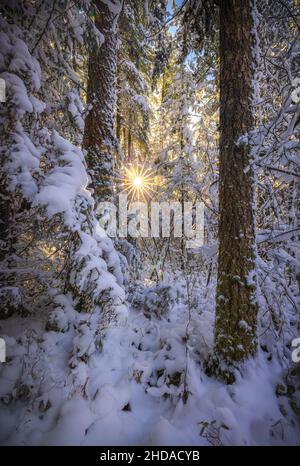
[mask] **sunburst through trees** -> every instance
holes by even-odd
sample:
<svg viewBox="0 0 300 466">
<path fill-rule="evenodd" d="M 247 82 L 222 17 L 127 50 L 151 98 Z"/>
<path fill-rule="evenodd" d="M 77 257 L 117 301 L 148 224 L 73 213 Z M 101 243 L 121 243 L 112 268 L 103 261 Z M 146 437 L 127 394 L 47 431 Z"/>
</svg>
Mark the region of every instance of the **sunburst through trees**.
<svg viewBox="0 0 300 466">
<path fill-rule="evenodd" d="M 132 165 L 128 167 L 124 167 L 123 171 L 121 175 L 121 186 L 127 193 L 130 198 L 134 200 L 145 200 L 148 198 L 153 196 L 155 192 L 155 188 L 158 184 L 158 180 L 156 176 L 153 176 L 151 167 L 145 167 L 145 165 L 140 166 L 136 165 Z"/>
</svg>

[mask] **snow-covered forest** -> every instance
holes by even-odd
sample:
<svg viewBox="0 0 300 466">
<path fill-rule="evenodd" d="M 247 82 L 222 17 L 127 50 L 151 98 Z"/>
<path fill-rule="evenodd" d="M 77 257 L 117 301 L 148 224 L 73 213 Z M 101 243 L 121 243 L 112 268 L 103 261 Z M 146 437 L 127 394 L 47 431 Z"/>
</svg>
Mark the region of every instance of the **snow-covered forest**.
<svg viewBox="0 0 300 466">
<path fill-rule="evenodd" d="M 299 248 L 300 114 L 300 0 L 2 0 L 0 8 L 0 355 L 0 444 L 7 445 L 300 445 L 300 252 Z"/>
</svg>

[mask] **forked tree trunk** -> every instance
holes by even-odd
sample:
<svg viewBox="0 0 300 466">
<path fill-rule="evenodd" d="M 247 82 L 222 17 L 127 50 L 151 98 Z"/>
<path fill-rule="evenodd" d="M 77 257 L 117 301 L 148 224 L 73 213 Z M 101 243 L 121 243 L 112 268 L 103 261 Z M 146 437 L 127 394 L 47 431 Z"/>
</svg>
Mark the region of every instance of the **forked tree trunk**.
<svg viewBox="0 0 300 466">
<path fill-rule="evenodd" d="M 116 144 L 114 132 L 114 115 L 116 103 L 116 76 L 118 36 L 116 27 L 119 14 L 121 7 L 121 0 L 106 3 L 99 0 L 94 0 L 95 10 L 96 8 L 95 25 L 104 37 L 104 43 L 99 47 L 95 47 L 91 52 L 89 57 L 88 76 L 88 88 L 87 103 L 90 109 L 85 122 L 85 127 L 83 145 L 87 152 L 87 162 L 88 168 L 92 181 L 92 186 L 96 203 L 103 200 L 110 200 L 113 196 L 113 188 L 114 152 L 116 148 Z M 109 9 L 109 3 L 114 3 L 116 8 Z"/>
<path fill-rule="evenodd" d="M 251 109 L 253 69 L 252 48 L 254 43 L 253 30 L 252 4 L 250 0 L 220 0 L 220 129 L 220 159 L 219 163 L 220 179 L 219 206 L 220 211 L 219 226 L 219 245 L 215 337 L 215 374 L 229 383 L 234 381 L 233 367 L 256 352 L 256 336 L 257 314 L 255 260 L 255 228 L 254 205 L 255 186 L 253 172 L 249 169 L 250 155 L 250 148 L 246 140 L 240 141 L 239 139 L 253 129 L 254 122 Z"/>
</svg>

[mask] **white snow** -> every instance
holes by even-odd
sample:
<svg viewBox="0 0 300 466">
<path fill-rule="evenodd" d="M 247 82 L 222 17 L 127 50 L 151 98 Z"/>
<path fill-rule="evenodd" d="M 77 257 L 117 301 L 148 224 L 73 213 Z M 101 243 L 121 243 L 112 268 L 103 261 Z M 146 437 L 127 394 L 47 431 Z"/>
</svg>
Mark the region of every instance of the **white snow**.
<svg viewBox="0 0 300 466">
<path fill-rule="evenodd" d="M 234 386 L 227 386 L 206 376 L 197 360 L 195 350 L 202 347 L 201 359 L 205 359 L 211 348 L 214 322 L 213 309 L 208 307 L 210 301 L 200 293 L 201 307 L 207 310 L 203 314 L 193 313 L 188 348 L 188 357 L 186 357 L 186 346 L 182 338 L 186 334 L 187 308 L 181 304 L 176 304 L 167 319 L 149 321 L 142 312 L 132 310 L 121 326 L 109 328 L 100 351 L 96 348 L 90 334 L 90 326 L 95 318 L 84 314 L 78 315 L 83 324 L 78 327 L 80 333 L 59 333 L 53 332 L 41 333 L 41 347 L 48 352 L 44 367 L 39 355 L 36 363 L 43 381 L 43 403 L 51 402 L 51 407 L 42 414 L 34 410 L 5 408 L 1 408 L 1 442 L 5 444 L 52 445 L 204 445 L 214 444 L 235 445 L 282 445 L 299 443 L 299 428 L 293 427 L 281 412 L 275 391 L 282 369 L 279 361 L 268 362 L 263 352 L 247 363 Z M 10 386 L 8 381 L 16 378 L 17 359 L 24 356 L 24 349 L 16 341 L 18 330 L 13 321 L 1 323 L 1 333 L 7 336 L 8 354 L 13 357 L 11 362 L 2 368 L 1 377 L 3 381 L 1 392 L 6 393 Z M 181 400 L 182 383 L 174 385 L 168 383 L 164 373 L 170 375 L 186 369 L 190 394 L 186 405 Z M 81 362 L 73 371 L 72 385 L 65 369 L 67 361 L 66 351 L 75 348 L 79 358 L 86 354 L 91 355 L 88 365 Z M 71 301 L 66 296 L 59 297 L 61 326 L 65 326 L 62 309 L 75 316 Z M 84 385 L 86 396 L 72 389 Z M 160 377 L 154 376 L 160 369 Z"/>
</svg>

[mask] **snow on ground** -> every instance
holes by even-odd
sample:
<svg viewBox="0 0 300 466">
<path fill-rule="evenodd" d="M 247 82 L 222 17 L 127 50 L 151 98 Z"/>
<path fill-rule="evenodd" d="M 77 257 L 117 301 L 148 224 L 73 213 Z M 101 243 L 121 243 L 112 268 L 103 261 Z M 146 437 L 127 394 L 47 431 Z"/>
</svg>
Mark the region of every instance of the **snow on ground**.
<svg viewBox="0 0 300 466">
<path fill-rule="evenodd" d="M 95 352 L 89 363 L 89 378 L 85 396 L 70 389 L 71 379 L 68 370 L 68 355 L 72 347 L 72 333 L 44 332 L 43 318 L 32 322 L 30 333 L 36 337 L 30 339 L 29 332 L 24 330 L 27 319 L 13 318 L 1 322 L 1 335 L 6 335 L 9 360 L 1 369 L 0 443 L 7 445 L 218 445 L 273 445 L 300 444 L 300 430 L 291 423 L 290 419 L 281 413 L 275 391 L 282 369 L 276 361 L 268 362 L 264 353 L 259 353 L 255 360 L 248 363 L 243 377 L 239 378 L 234 386 L 227 386 L 205 376 L 201 363 L 212 347 L 213 311 L 210 304 L 212 298 L 201 296 L 200 314 L 193 311 L 189 328 L 189 341 L 187 349 L 185 337 L 188 316 L 186 304 L 182 302 L 175 303 L 169 314 L 161 319 L 145 317 L 142 310 L 131 310 L 126 324 L 121 328 L 111 328 L 106 336 L 101 353 Z M 35 377 L 40 377 L 41 392 L 31 398 L 19 384 L 19 401 L 9 402 L 8 393 L 14 393 L 16 380 L 30 359 L 27 354 L 31 354 L 32 368 L 26 372 L 34 377 L 33 385 L 37 385 Z M 189 394 L 186 405 L 182 400 L 185 372 Z"/>
</svg>

